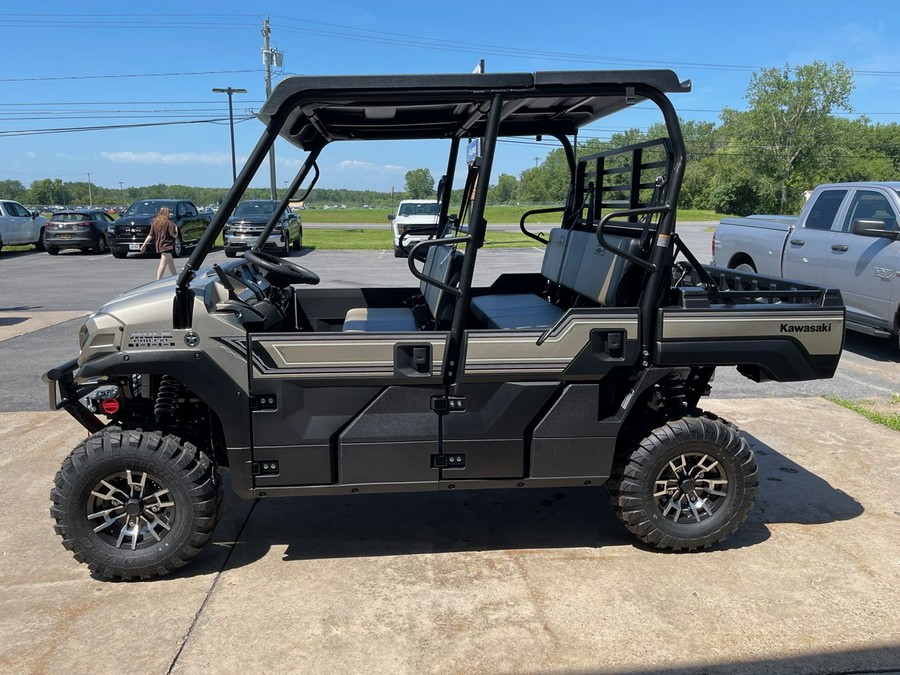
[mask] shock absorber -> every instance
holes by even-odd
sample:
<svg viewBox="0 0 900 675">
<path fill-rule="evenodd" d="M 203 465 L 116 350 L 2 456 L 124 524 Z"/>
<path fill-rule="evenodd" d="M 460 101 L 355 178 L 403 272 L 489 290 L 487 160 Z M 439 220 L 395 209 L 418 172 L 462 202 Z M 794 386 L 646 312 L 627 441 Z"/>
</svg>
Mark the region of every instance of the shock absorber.
<svg viewBox="0 0 900 675">
<path fill-rule="evenodd" d="M 661 407 L 665 415 L 671 419 L 677 419 L 683 416 L 686 407 L 684 383 L 681 377 L 675 373 L 670 373 L 659 382 L 658 386 L 658 390 L 661 396 Z"/>
<path fill-rule="evenodd" d="M 179 381 L 170 375 L 163 375 L 160 381 L 154 405 L 154 412 L 157 422 L 169 420 L 175 416 L 177 409 L 177 401 L 183 387 Z"/>
</svg>

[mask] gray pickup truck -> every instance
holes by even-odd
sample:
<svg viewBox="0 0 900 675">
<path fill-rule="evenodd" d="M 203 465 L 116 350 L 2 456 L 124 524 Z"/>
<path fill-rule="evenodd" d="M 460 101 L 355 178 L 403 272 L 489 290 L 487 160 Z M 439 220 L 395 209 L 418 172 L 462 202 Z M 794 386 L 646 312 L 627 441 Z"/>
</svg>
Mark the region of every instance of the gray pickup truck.
<svg viewBox="0 0 900 675">
<path fill-rule="evenodd" d="M 900 332 L 900 197 L 900 182 L 861 182 L 819 185 L 813 192 L 799 216 L 778 216 L 756 215 L 743 218 L 724 218 L 714 233 L 712 264 L 819 285 L 840 288 L 846 307 L 848 328 L 876 336 L 896 338 Z"/>
</svg>

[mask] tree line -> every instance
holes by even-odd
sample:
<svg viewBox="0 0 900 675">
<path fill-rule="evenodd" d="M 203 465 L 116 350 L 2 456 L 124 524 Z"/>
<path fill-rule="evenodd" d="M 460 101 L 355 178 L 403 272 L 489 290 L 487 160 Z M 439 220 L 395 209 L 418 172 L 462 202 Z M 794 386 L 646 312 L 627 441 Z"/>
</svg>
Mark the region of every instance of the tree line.
<svg viewBox="0 0 900 675">
<path fill-rule="evenodd" d="M 874 124 L 864 115 L 848 120 L 835 113 L 852 111 L 849 100 L 855 86 L 852 71 L 842 62 L 827 63 L 816 61 L 804 66 L 762 69 L 752 75 L 745 94 L 746 110 L 723 109 L 718 123 L 680 120 L 688 158 L 679 206 L 731 214 L 798 212 L 805 192 L 821 183 L 866 180 L 900 180 L 900 124 Z M 135 200 L 166 197 L 192 200 L 199 205 L 216 204 L 223 200 L 228 189 L 163 184 L 118 189 L 48 178 L 35 181 L 27 188 L 17 180 L 0 180 L 0 196 L 33 205 L 129 204 Z M 490 204 L 560 204 L 565 200 L 569 185 L 569 174 L 562 148 L 550 151 L 543 162 L 516 175 L 500 174 L 488 193 Z M 311 206 L 364 206 L 383 209 L 405 198 L 433 198 L 436 183 L 428 169 L 413 169 L 407 173 L 405 191 L 393 192 L 315 188 L 306 203 Z M 579 156 L 654 139 L 667 134 L 661 122 L 645 130 L 633 129 L 612 135 L 609 140 L 589 139 L 576 143 Z M 270 195 L 268 188 L 248 188 L 244 198 L 265 199 Z"/>
</svg>

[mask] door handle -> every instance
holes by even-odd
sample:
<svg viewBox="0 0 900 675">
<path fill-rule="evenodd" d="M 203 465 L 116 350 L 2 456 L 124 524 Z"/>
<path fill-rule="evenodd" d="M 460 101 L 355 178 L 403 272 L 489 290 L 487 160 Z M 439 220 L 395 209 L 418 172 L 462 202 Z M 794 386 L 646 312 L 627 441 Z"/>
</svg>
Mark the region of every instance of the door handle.
<svg viewBox="0 0 900 675">
<path fill-rule="evenodd" d="M 840 252 L 844 252 L 848 251 L 849 247 L 846 245 L 843 245 L 835 244 L 830 247 L 834 251 Z"/>
<path fill-rule="evenodd" d="M 799 239 L 791 239 L 790 241 L 790 245 L 801 246 L 805 244 L 805 240 Z"/>
</svg>

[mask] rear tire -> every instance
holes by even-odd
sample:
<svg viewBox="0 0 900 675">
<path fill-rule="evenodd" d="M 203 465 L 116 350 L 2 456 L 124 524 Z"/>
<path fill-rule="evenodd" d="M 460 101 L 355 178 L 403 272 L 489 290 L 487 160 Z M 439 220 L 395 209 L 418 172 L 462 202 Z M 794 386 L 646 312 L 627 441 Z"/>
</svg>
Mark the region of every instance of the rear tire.
<svg viewBox="0 0 900 675">
<path fill-rule="evenodd" d="M 221 485 L 214 467 L 206 455 L 175 436 L 162 436 L 157 432 L 123 431 L 113 426 L 90 436 L 72 451 L 57 474 L 51 496 L 55 531 L 62 537 L 64 547 L 73 552 L 75 559 L 88 565 L 92 572 L 106 577 L 125 579 L 163 576 L 185 565 L 199 554 L 211 537 L 219 516 L 221 496 Z"/>
<path fill-rule="evenodd" d="M 173 243 L 173 248 L 172 252 L 173 258 L 178 258 L 182 256 L 184 252 L 184 245 L 180 234 L 178 234 L 175 239 Z"/>
<path fill-rule="evenodd" d="M 101 255 L 107 253 L 109 249 L 106 239 L 103 235 L 98 235 L 97 243 L 93 250 L 95 254 Z"/>
<path fill-rule="evenodd" d="M 706 417 L 687 417 L 669 422 L 651 432 L 636 448 L 617 462 L 609 482 L 610 501 L 617 515 L 629 530 L 642 541 L 656 547 L 674 550 L 693 550 L 710 547 L 734 532 L 745 519 L 753 505 L 758 483 L 758 469 L 752 450 L 734 426 L 710 416 Z"/>
</svg>

